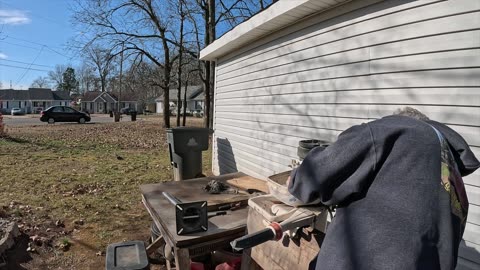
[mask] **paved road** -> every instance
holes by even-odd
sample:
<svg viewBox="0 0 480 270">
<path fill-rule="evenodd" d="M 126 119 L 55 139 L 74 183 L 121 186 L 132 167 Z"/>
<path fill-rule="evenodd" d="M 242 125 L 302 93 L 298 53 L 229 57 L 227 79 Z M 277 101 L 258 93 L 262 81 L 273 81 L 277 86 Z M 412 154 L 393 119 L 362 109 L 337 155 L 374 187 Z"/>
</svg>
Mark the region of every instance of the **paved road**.
<svg viewBox="0 0 480 270">
<path fill-rule="evenodd" d="M 4 115 L 4 123 L 8 126 L 18 126 L 41 125 L 47 125 L 49 124 L 39 121 L 40 115 L 26 115 L 18 116 Z M 107 115 L 91 115 L 91 123 L 111 123 L 115 121 L 111 118 Z M 123 116 L 121 120 L 122 122 L 127 121 L 131 121 L 130 116 Z M 140 121 L 143 120 L 137 116 L 137 120 Z M 73 124 L 71 123 L 56 123 L 59 124 Z"/>
</svg>

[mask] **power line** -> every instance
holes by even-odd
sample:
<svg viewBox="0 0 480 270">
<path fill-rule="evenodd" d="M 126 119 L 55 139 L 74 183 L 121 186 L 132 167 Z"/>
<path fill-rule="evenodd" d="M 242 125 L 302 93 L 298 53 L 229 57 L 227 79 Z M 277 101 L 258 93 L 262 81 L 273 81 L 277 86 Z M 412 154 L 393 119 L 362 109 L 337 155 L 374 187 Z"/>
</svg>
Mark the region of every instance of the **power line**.
<svg viewBox="0 0 480 270">
<path fill-rule="evenodd" d="M 11 44 L 11 45 L 23 47 L 32 49 L 37 50 L 40 48 L 36 47 L 38 48 L 34 47 L 28 46 L 20 44 L 10 42 L 2 40 L 2 43 Z"/>
<path fill-rule="evenodd" d="M 42 48 L 46 48 L 51 51 L 59 55 L 67 58 L 70 60 L 74 58 L 73 56 L 69 56 L 65 54 L 59 52 L 51 47 L 51 46 L 44 44 L 32 41 L 20 38 L 14 37 L 10 35 L 5 35 L 4 39 L 5 38 L 8 38 L 20 41 L 37 45 L 42 46 Z"/>
<path fill-rule="evenodd" d="M 7 34 L 6 33 L 5 38 L 8 38 L 20 41 L 37 45 L 45 47 L 48 47 L 52 49 L 58 49 L 60 50 L 62 48 L 58 48 L 50 46 L 46 44 L 41 43 L 29 40 L 17 37 Z"/>
<path fill-rule="evenodd" d="M 20 84 L 19 83 L 25 76 L 28 72 L 29 70 L 30 72 L 31 67 L 38 58 L 43 50 L 44 48 L 43 46 L 35 58 L 25 71 L 17 81 L 16 84 Z"/>
<path fill-rule="evenodd" d="M 33 68 L 29 68 L 18 66 L 4 64 L 0 64 L 0 66 L 2 66 L 14 68 L 23 69 L 27 69 L 35 71 L 38 71 L 49 72 L 49 70 L 39 69 Z"/>
<path fill-rule="evenodd" d="M 17 63 L 22 64 L 30 65 L 30 64 L 34 66 L 37 66 L 50 68 L 54 68 L 54 67 L 46 65 L 38 64 L 33 64 L 25 62 L 12 60 L 4 59 L 0 59 L 0 61 L 5 61 Z"/>
</svg>

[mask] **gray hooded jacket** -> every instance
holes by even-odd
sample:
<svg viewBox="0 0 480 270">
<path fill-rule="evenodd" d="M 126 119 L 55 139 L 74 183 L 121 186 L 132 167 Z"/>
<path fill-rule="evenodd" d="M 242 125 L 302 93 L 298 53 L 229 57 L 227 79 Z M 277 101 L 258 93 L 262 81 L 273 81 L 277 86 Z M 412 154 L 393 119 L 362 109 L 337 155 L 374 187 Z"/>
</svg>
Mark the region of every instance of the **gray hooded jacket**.
<svg viewBox="0 0 480 270">
<path fill-rule="evenodd" d="M 424 122 L 403 116 L 389 116 L 368 123 L 352 127 L 340 134 L 336 142 L 323 151 L 314 149 L 307 156 L 301 165 L 292 174 L 289 190 L 292 194 L 304 202 L 311 202 L 319 198 L 324 205 L 337 206 L 336 215 L 329 226 L 316 263 L 316 269 L 369 269 L 454 269 L 457 261 L 458 249 L 465 227 L 466 216 L 468 209 L 461 208 L 462 202 L 468 206 L 467 198 L 461 194 L 464 187 L 460 176 L 468 175 L 480 167 L 479 163 L 463 138 L 457 133 L 443 124 L 433 121 Z M 442 148 L 435 129 L 439 131 L 449 146 L 456 168 L 449 172 L 458 175 L 457 184 L 452 183 L 452 189 L 448 180 L 448 168 L 445 176 L 442 172 Z"/>
</svg>

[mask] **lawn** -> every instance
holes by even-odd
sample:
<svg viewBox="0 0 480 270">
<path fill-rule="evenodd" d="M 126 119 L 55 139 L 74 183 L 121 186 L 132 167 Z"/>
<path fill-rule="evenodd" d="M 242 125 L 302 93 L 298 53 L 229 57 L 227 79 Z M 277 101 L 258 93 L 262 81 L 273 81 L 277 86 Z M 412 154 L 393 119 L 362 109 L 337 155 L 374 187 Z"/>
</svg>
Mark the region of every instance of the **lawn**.
<svg viewBox="0 0 480 270">
<path fill-rule="evenodd" d="M 151 118 L 145 121 L 78 125 L 80 124 L 63 124 L 13 127 L 8 129 L 8 138 L 0 139 L 0 205 L 1 215 L 17 220 L 21 230 L 30 236 L 29 245 L 34 251 L 16 260 L 25 269 L 104 269 L 104 252 L 108 244 L 125 240 L 145 240 L 149 237 L 151 221 L 141 202 L 139 185 L 171 180 L 172 176 L 167 148 L 165 129 L 161 128 L 161 121 L 157 118 Z M 211 151 L 205 151 L 203 157 L 204 173 L 210 176 L 211 160 Z M 201 119 L 189 119 L 188 126 L 201 126 Z"/>
</svg>

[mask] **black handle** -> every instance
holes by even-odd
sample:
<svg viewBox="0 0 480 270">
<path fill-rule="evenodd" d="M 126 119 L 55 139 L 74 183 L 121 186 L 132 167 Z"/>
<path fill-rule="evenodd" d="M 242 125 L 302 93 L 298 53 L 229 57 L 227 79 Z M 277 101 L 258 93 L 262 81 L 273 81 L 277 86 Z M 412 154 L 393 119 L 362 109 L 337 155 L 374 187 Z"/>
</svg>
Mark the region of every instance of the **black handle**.
<svg viewBox="0 0 480 270">
<path fill-rule="evenodd" d="M 233 249 L 235 250 L 239 250 L 247 248 L 250 248 L 268 241 L 273 239 L 275 238 L 275 234 L 273 230 L 269 227 L 266 228 L 260 231 L 236 239 L 230 243 Z"/>
</svg>

